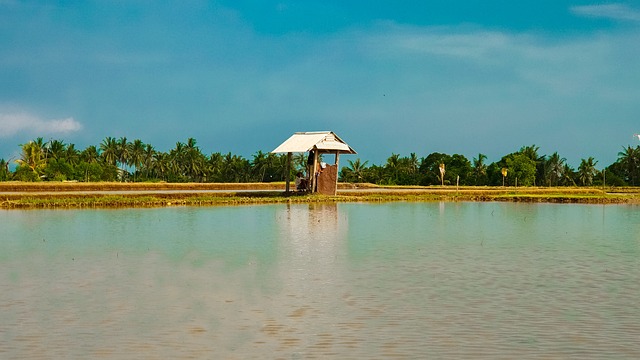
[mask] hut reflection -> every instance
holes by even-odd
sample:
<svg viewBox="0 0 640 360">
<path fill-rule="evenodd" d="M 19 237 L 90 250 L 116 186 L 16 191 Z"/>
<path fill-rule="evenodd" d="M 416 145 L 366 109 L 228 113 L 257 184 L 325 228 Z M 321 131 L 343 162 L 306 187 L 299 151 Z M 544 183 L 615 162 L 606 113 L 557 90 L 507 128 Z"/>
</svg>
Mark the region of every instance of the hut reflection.
<svg viewBox="0 0 640 360">
<path fill-rule="evenodd" d="M 338 204 L 313 204 L 289 205 L 283 208 L 284 216 L 278 216 L 281 235 L 280 249 L 282 256 L 289 261 L 281 263 L 281 273 L 286 285 L 293 286 L 296 293 L 303 289 L 307 289 L 312 292 L 324 292 L 327 284 L 333 283 L 335 278 L 339 276 L 342 270 L 340 264 L 341 258 L 345 255 L 346 237 L 348 225 L 346 216 L 340 216 Z"/>
</svg>

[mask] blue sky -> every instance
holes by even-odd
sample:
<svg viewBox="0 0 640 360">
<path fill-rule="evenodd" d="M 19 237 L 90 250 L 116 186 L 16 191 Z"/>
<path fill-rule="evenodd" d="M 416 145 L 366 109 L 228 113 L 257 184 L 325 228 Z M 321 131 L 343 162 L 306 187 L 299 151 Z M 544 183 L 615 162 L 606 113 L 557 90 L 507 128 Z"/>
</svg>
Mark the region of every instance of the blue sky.
<svg viewBox="0 0 640 360">
<path fill-rule="evenodd" d="M 491 162 L 526 145 L 536 144 L 546 156 L 556 151 L 576 168 L 582 158 L 594 156 L 600 169 L 614 162 L 623 146 L 638 145 L 632 134 L 640 132 L 640 1 L 613 2 L 549 0 L 491 1 L 333 1 L 269 1 L 231 0 L 209 1 L 38 1 L 0 0 L 0 158 L 10 159 L 19 156 L 19 145 L 37 137 L 60 139 L 81 149 L 101 142 L 106 136 L 140 139 L 164 152 L 193 136 L 204 153 L 229 152 L 250 158 L 257 150 L 270 151 L 296 131 L 333 130 L 359 152 L 355 157 L 382 165 L 391 154 L 426 156 L 432 152 L 459 153 L 471 159 L 484 152 Z"/>
</svg>

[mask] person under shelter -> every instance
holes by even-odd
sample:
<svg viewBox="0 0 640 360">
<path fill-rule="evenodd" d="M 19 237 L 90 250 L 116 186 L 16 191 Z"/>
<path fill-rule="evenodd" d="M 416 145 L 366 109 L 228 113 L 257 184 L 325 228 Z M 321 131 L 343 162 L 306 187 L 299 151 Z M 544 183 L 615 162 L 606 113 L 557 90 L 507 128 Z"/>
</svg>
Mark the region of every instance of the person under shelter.
<svg viewBox="0 0 640 360">
<path fill-rule="evenodd" d="M 303 172 L 298 172 L 296 175 L 295 181 L 296 189 L 299 191 L 306 191 L 308 188 L 308 179 L 301 173 Z"/>
</svg>

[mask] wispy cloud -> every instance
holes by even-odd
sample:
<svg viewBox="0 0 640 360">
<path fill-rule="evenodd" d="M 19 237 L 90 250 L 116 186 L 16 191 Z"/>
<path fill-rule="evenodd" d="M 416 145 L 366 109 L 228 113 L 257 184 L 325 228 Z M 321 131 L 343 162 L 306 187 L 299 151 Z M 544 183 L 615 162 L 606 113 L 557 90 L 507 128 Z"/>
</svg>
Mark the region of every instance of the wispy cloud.
<svg viewBox="0 0 640 360">
<path fill-rule="evenodd" d="M 615 4 L 593 5 L 571 7 L 571 12 L 577 15 L 581 16 L 599 18 L 607 18 L 620 21 L 629 21 L 640 22 L 640 10 L 634 9 L 624 4 L 617 3 Z"/>
<path fill-rule="evenodd" d="M 67 134 L 76 132 L 82 129 L 82 124 L 73 118 L 55 119 L 43 119 L 31 114 L 23 113 L 0 113 L 0 138 L 7 138 L 23 132 L 36 134 L 40 136 L 44 134 Z"/>
</svg>

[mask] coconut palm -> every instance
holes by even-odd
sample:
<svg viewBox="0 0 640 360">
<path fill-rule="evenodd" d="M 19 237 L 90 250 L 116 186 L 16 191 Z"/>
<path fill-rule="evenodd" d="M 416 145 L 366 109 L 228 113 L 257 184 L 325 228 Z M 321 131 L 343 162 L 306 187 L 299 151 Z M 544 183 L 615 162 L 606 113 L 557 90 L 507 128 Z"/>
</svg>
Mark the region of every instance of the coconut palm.
<svg viewBox="0 0 640 360">
<path fill-rule="evenodd" d="M 4 159 L 0 159 L 0 181 L 4 181 L 9 180 L 10 176 L 9 166 L 9 162 Z"/>
<path fill-rule="evenodd" d="M 393 154 L 388 158 L 386 163 L 384 167 L 387 178 L 387 182 L 390 184 L 397 184 L 398 176 L 399 173 L 400 155 L 395 153 L 391 153 Z"/>
<path fill-rule="evenodd" d="M 42 137 L 37 137 L 37 138 L 33 140 L 33 141 L 37 147 L 41 149 L 44 158 L 46 163 L 46 161 L 49 156 L 49 149 L 51 144 L 51 140 L 47 141 L 46 143 Z"/>
<path fill-rule="evenodd" d="M 105 163 L 113 166 L 117 166 L 118 156 L 118 144 L 116 139 L 112 137 L 106 137 L 100 145 L 101 156 Z"/>
<path fill-rule="evenodd" d="M 575 183 L 576 173 L 575 169 L 565 162 L 563 166 L 563 176 L 561 179 L 561 184 L 565 186 L 577 186 L 576 181 Z"/>
<path fill-rule="evenodd" d="M 354 161 L 348 160 L 349 165 L 347 168 L 350 175 L 355 182 L 363 182 L 364 180 L 366 168 L 368 161 L 362 162 L 359 157 Z"/>
<path fill-rule="evenodd" d="M 267 162 L 268 166 L 265 178 L 266 181 L 281 181 L 286 179 L 286 177 L 290 176 L 293 171 L 298 172 L 293 169 L 289 169 L 290 173 L 286 175 L 288 158 L 287 154 L 281 154 L 267 153 Z"/>
<path fill-rule="evenodd" d="M 268 162 L 267 155 L 261 151 L 257 151 L 253 156 L 251 163 L 253 172 L 255 175 L 255 179 L 260 182 L 264 182 L 265 178 L 265 174 L 268 168 Z"/>
<path fill-rule="evenodd" d="M 593 184 L 593 180 L 598 172 L 595 167 L 597 163 L 592 156 L 587 159 L 582 159 L 578 169 L 578 177 L 583 186 L 589 186 Z"/>
<path fill-rule="evenodd" d="M 224 163 L 223 156 L 220 152 L 216 152 L 211 154 L 207 162 L 207 170 L 210 175 L 211 181 L 218 182 L 222 181 L 223 175 L 223 171 Z"/>
<path fill-rule="evenodd" d="M 142 165 L 145 175 L 146 178 L 148 178 L 154 166 L 155 156 L 156 151 L 155 150 L 153 146 L 149 144 L 146 144 L 144 149 Z"/>
<path fill-rule="evenodd" d="M 487 173 L 487 166 L 485 163 L 486 158 L 487 160 L 487 156 L 481 153 L 480 152 L 477 158 L 473 158 L 473 171 L 476 185 L 480 185 L 480 179 L 484 179 L 486 177 Z"/>
<path fill-rule="evenodd" d="M 126 168 L 130 164 L 131 158 L 131 143 L 128 142 L 126 137 L 122 137 L 116 141 L 117 146 L 117 159 L 120 165 L 121 173 L 121 180 L 124 181 L 126 173 L 127 173 Z"/>
<path fill-rule="evenodd" d="M 536 183 L 541 183 L 545 177 L 547 172 L 546 169 L 547 162 L 545 160 L 545 155 L 538 155 L 539 147 L 534 144 L 530 146 L 524 146 L 520 148 L 519 153 L 525 156 L 534 162 L 536 168 L 536 172 L 533 185 L 535 186 Z"/>
<path fill-rule="evenodd" d="M 297 172 L 299 171 L 304 172 L 306 171 L 308 159 L 308 155 L 305 153 L 296 153 L 294 154 L 293 155 L 293 163 L 294 171 Z"/>
<path fill-rule="evenodd" d="M 155 152 L 153 156 L 154 157 L 153 166 L 153 170 L 158 177 L 164 181 L 167 181 L 167 176 L 170 170 L 169 161 L 169 155 L 164 152 Z"/>
<path fill-rule="evenodd" d="M 561 158 L 557 152 L 555 152 L 546 160 L 546 167 L 548 183 L 549 186 L 557 186 L 559 180 L 561 180 L 564 175 L 564 169 L 565 171 L 564 165 L 566 161 L 566 158 Z"/>
<path fill-rule="evenodd" d="M 22 149 L 21 155 L 20 159 L 16 159 L 16 163 L 21 167 L 27 168 L 31 173 L 32 178 L 39 181 L 41 177 L 46 166 L 46 160 L 44 154 L 43 148 L 41 142 L 30 141 L 29 143 L 21 145 Z"/>
<path fill-rule="evenodd" d="M 68 144 L 66 148 L 64 155 L 64 157 L 67 163 L 73 166 L 77 165 L 80 160 L 80 152 L 75 148 L 75 144 Z"/>
<path fill-rule="evenodd" d="M 130 145 L 130 152 L 129 156 L 130 156 L 129 162 L 134 168 L 134 183 L 136 180 L 136 174 L 138 170 L 142 165 L 144 158 L 145 145 L 140 139 L 136 139 Z"/>
<path fill-rule="evenodd" d="M 64 158 L 65 156 L 66 149 L 66 145 L 63 141 L 59 140 L 51 140 L 45 150 L 47 155 L 48 160 L 49 159 L 54 159 L 59 160 Z"/>
<path fill-rule="evenodd" d="M 79 160 L 87 164 L 95 164 L 99 161 L 100 156 L 99 152 L 96 146 L 92 145 L 83 150 L 79 155 Z M 89 170 L 90 166 L 86 165 L 84 167 L 85 171 L 84 172 L 85 181 L 88 182 L 89 180 Z"/>
<path fill-rule="evenodd" d="M 408 169 L 411 174 L 415 174 L 418 170 L 419 164 L 419 160 L 416 154 L 412 152 L 408 158 L 407 157 L 407 161 Z"/>
<path fill-rule="evenodd" d="M 167 158 L 168 162 L 168 173 L 177 180 L 184 181 L 185 173 L 184 166 L 184 162 L 185 144 L 181 142 L 176 142 L 175 148 L 170 151 Z"/>
<path fill-rule="evenodd" d="M 96 146 L 95 145 L 91 145 L 84 150 L 80 153 L 80 160 L 89 163 L 95 163 L 99 160 L 100 155 Z"/>
<path fill-rule="evenodd" d="M 623 151 L 618 153 L 618 162 L 622 165 L 624 172 L 625 180 L 631 183 L 632 186 L 635 186 L 637 181 L 640 170 L 640 146 L 635 147 L 627 146 L 625 149 L 623 146 Z"/>
<path fill-rule="evenodd" d="M 201 152 L 197 145 L 197 141 L 193 138 L 188 138 L 184 148 L 183 155 L 181 159 L 183 168 L 190 181 L 200 181 L 204 172 L 206 160 L 205 156 Z"/>
</svg>

